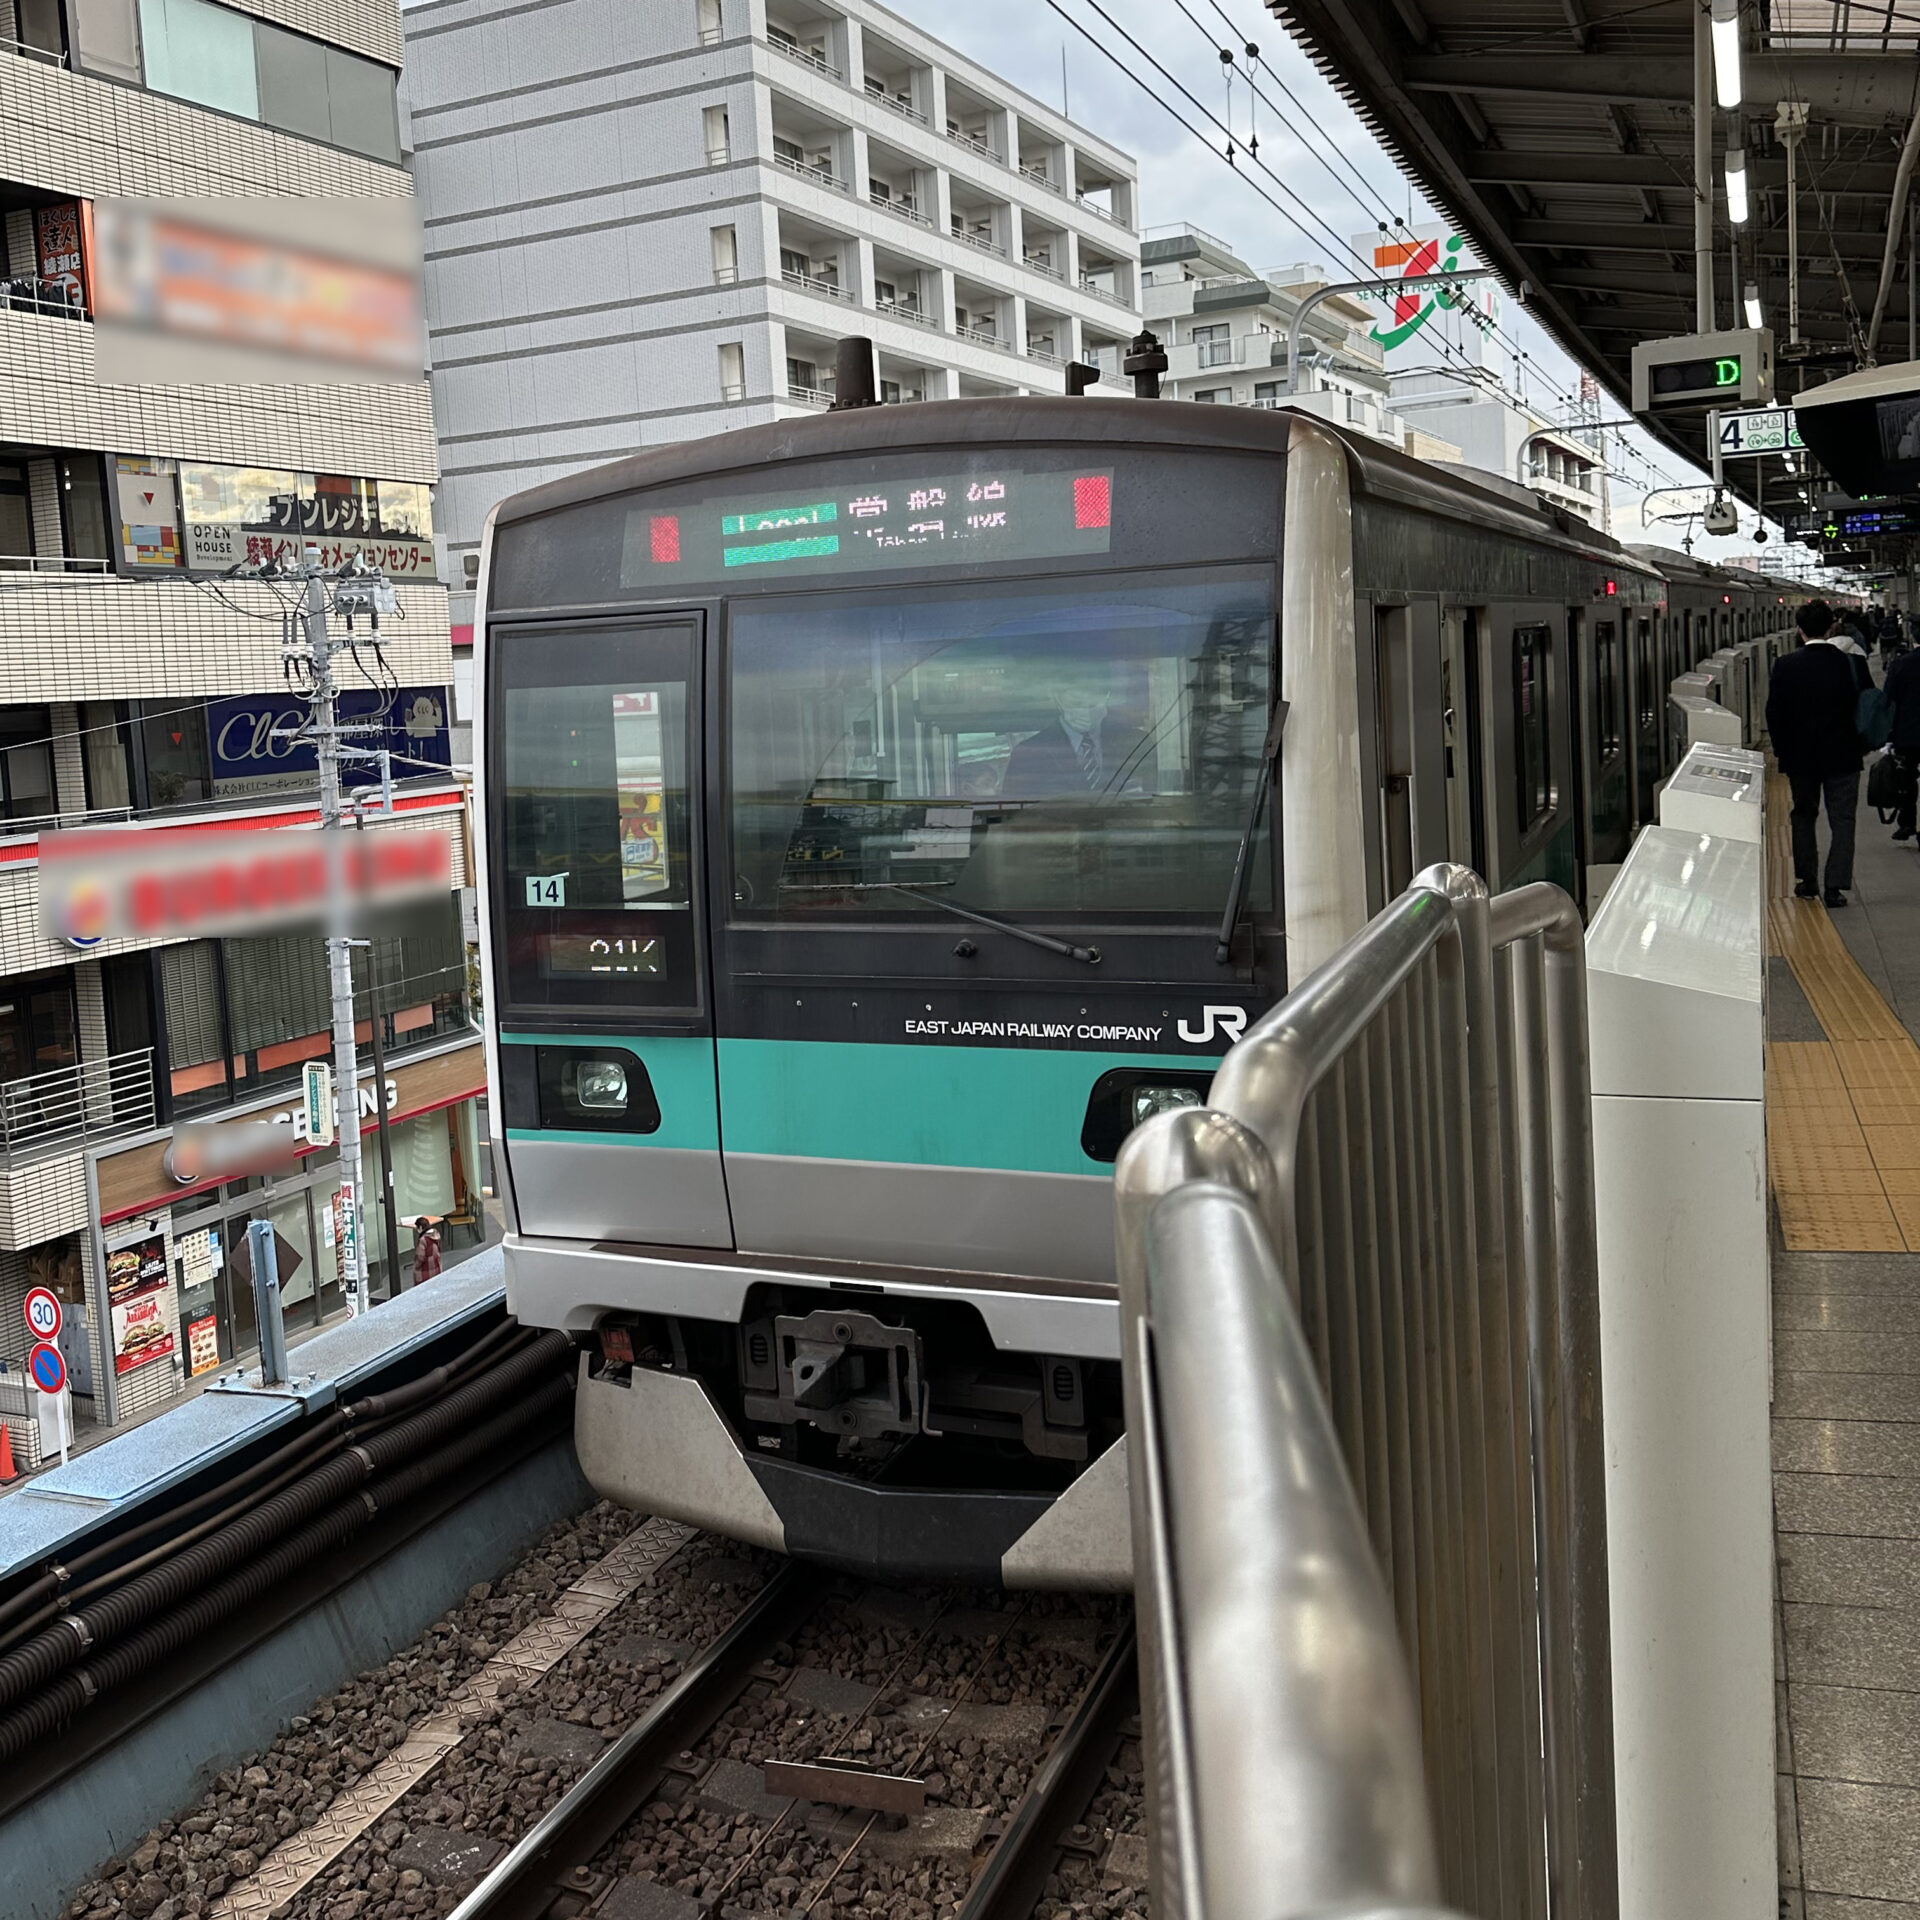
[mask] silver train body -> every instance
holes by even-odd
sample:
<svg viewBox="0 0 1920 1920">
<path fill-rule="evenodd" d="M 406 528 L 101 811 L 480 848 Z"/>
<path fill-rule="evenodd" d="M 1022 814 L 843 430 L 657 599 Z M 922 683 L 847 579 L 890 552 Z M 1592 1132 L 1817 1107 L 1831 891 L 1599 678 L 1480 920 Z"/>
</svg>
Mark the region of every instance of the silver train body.
<svg viewBox="0 0 1920 1920">
<path fill-rule="evenodd" d="M 852 410 L 661 449 L 511 499 L 488 521 L 477 626 L 481 904 L 496 1164 L 512 1311 L 581 1339 L 578 1453 L 601 1493 L 757 1544 L 872 1574 L 1119 1589 L 1131 1578 L 1110 1213 L 1111 1159 L 1129 1125 L 1162 1104 L 1198 1099 L 1231 1040 L 1432 860 L 1471 863 L 1498 889 L 1549 877 L 1584 899 L 1623 857 L 1675 755 L 1667 686 L 1717 650 L 1791 627 L 1790 588 L 1621 546 L 1512 486 L 1408 459 L 1304 416 L 1172 403 L 1021 399 Z M 1221 959 L 1219 933 L 1238 866 L 1245 900 Z M 1269 789 L 1261 776 L 1278 701 L 1286 705 Z"/>
</svg>

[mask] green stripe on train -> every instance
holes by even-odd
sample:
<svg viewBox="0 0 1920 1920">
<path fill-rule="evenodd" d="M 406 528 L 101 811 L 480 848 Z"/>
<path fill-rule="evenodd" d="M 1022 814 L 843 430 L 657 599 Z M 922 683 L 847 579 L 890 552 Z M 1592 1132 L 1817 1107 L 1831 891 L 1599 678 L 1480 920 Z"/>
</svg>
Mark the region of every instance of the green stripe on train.
<svg viewBox="0 0 1920 1920">
<path fill-rule="evenodd" d="M 717 1150 L 720 1141 L 713 1045 L 708 1036 L 658 1036 L 501 1034 L 501 1046 L 620 1047 L 637 1054 L 645 1066 L 661 1113 L 661 1127 L 652 1134 L 590 1134 L 568 1129 L 508 1129 L 507 1138 L 535 1141 L 598 1140 L 630 1145 L 693 1150 Z"/>
<path fill-rule="evenodd" d="M 604 1140 L 638 1146 L 713 1150 L 723 1130 L 728 1151 L 800 1158 L 856 1160 L 1104 1176 L 1110 1168 L 1087 1157 L 1079 1141 L 1089 1096 L 1099 1075 L 1118 1067 L 1194 1068 L 1216 1058 L 1019 1048 L 722 1038 L 718 1043 L 722 1114 L 715 1113 L 713 1042 L 703 1037 L 503 1035 L 501 1045 L 618 1045 L 638 1054 L 646 1066 L 662 1116 L 662 1128 L 650 1135 L 590 1135 L 559 1129 L 509 1129 L 509 1140 Z"/>
</svg>

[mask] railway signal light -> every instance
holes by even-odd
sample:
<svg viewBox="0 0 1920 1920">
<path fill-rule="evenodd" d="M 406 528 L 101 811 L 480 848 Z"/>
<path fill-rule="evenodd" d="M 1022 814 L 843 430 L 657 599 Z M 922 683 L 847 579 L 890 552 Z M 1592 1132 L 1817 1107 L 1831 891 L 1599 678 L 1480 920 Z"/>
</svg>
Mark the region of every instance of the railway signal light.
<svg viewBox="0 0 1920 1920">
<path fill-rule="evenodd" d="M 1720 407 L 1766 406 L 1773 398 L 1773 339 L 1771 329 L 1751 327 L 1642 343 L 1633 350 L 1633 411 L 1642 414 Z"/>
</svg>

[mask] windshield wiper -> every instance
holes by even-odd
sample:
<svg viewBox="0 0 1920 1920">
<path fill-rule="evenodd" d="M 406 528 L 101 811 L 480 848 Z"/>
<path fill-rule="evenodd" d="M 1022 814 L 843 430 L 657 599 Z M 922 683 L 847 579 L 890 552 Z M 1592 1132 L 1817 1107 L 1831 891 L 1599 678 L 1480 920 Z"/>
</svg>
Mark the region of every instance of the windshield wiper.
<svg viewBox="0 0 1920 1920">
<path fill-rule="evenodd" d="M 1269 792 L 1290 703 L 1280 699 L 1275 706 L 1263 746 L 1254 795 L 1246 824 L 1237 848 L 1230 888 L 1217 939 L 1215 958 L 1217 965 L 1229 963 L 1233 938 L 1246 892 L 1247 864 Z"/>
<path fill-rule="evenodd" d="M 1102 955 L 1098 948 L 1079 946 L 1045 935 L 1014 922 L 968 909 L 918 888 L 894 883 L 869 883 L 874 890 L 893 891 L 908 894 L 952 915 L 1001 931 L 1035 946 L 1088 965 L 1100 965 Z"/>
</svg>

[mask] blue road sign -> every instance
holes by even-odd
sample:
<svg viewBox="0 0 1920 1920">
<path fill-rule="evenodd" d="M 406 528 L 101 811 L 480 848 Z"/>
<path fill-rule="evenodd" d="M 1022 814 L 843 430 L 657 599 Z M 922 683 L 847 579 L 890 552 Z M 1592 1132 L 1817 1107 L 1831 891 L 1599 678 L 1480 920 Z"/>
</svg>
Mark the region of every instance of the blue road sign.
<svg viewBox="0 0 1920 1920">
<path fill-rule="evenodd" d="M 54 1394 L 60 1392 L 67 1383 L 67 1371 L 63 1356 L 56 1347 L 40 1343 L 32 1349 L 29 1358 L 29 1370 L 37 1386 L 45 1393 Z"/>
</svg>

